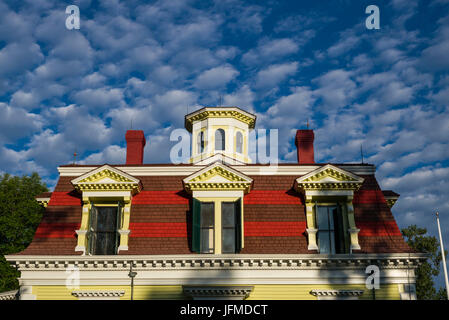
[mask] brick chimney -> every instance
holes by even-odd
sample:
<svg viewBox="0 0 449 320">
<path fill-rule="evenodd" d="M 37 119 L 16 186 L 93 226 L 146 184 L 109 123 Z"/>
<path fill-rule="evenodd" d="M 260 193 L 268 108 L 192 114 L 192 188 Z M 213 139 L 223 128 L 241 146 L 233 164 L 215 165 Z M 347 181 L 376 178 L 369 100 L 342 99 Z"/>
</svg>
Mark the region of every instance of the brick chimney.
<svg viewBox="0 0 449 320">
<path fill-rule="evenodd" d="M 306 130 L 297 130 L 295 141 L 295 145 L 297 146 L 297 156 L 299 164 L 311 164 L 315 163 L 314 158 L 314 145 L 313 147 L 314 139 L 314 134 L 313 130 L 308 129 Z"/>
<path fill-rule="evenodd" d="M 143 130 L 128 130 L 125 136 L 127 144 L 126 164 L 138 165 L 143 163 L 143 159 L 144 149 L 146 142 Z"/>
</svg>

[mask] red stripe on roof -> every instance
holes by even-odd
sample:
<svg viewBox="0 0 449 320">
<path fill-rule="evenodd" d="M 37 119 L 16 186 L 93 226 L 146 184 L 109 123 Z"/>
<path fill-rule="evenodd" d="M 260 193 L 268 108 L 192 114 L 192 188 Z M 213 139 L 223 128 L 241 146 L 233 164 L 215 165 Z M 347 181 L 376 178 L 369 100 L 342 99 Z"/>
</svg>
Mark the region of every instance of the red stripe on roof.
<svg viewBox="0 0 449 320">
<path fill-rule="evenodd" d="M 142 191 L 138 194 L 132 198 L 132 204 L 189 204 L 189 198 L 184 195 L 183 190 L 171 190 L 169 191 Z"/>
<path fill-rule="evenodd" d="M 251 190 L 250 193 L 244 196 L 244 204 L 302 204 L 301 199 L 298 194 L 292 193 L 288 193 L 291 191 L 277 190 Z"/>
<path fill-rule="evenodd" d="M 297 222 L 299 221 L 285 221 L 279 222 L 267 221 L 262 222 L 244 222 L 244 236 L 265 236 L 269 237 L 282 236 L 302 236 L 305 231 L 306 227 L 306 221 Z"/>
<path fill-rule="evenodd" d="M 359 236 L 401 236 L 402 234 L 397 225 L 395 221 L 361 221 L 356 223 L 358 229 L 360 229 Z"/>
<path fill-rule="evenodd" d="M 360 190 L 354 194 L 353 203 L 386 203 L 383 193 L 381 190 Z"/>
<path fill-rule="evenodd" d="M 50 198 L 49 204 L 47 205 L 52 206 L 57 206 L 59 205 L 64 206 L 68 206 L 72 205 L 81 206 L 82 204 L 80 197 L 78 195 L 74 196 L 73 191 L 69 192 L 53 192 Z"/>
<path fill-rule="evenodd" d="M 34 238 L 75 238 L 76 236 L 75 230 L 79 230 L 80 224 L 76 223 L 41 223 L 37 229 L 35 233 Z"/>
<path fill-rule="evenodd" d="M 184 222 L 177 223 L 173 222 L 167 223 L 130 223 L 130 237 L 142 237 L 146 238 L 150 237 L 187 237 L 187 224 Z"/>
</svg>

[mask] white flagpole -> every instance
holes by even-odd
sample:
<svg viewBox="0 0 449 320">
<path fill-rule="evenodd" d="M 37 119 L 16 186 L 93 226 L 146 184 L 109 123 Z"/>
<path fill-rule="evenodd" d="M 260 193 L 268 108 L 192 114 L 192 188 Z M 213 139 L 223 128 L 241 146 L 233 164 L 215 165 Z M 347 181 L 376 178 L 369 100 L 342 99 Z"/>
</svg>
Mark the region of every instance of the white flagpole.
<svg viewBox="0 0 449 320">
<path fill-rule="evenodd" d="M 440 213 L 436 212 L 436 216 L 438 229 L 440 241 L 440 245 L 442 254 L 443 270 L 444 270 L 445 282 L 447 295 L 448 301 L 449 299 L 449 284 L 448 279 L 447 268 L 445 258 L 444 249 L 441 231 L 439 219 L 439 214 Z"/>
</svg>

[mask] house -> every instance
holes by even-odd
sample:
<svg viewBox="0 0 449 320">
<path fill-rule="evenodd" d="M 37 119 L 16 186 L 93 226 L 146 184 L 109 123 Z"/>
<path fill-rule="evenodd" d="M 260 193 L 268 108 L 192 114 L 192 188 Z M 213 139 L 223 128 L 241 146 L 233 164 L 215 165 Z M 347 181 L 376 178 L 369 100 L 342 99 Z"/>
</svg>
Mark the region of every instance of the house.
<svg viewBox="0 0 449 320">
<path fill-rule="evenodd" d="M 314 163 L 314 130 L 298 130 L 295 139 L 298 163 L 253 164 L 249 152 L 249 136 L 256 123 L 256 116 L 236 107 L 206 107 L 185 116 L 185 127 L 192 134 L 191 156 L 188 164 L 144 164 L 143 157 L 146 140 L 143 131 L 129 130 L 126 134 L 127 149 L 126 164 L 60 165 L 58 181 L 53 191 L 35 198 L 47 209 L 31 243 L 24 251 L 5 257 L 20 270 L 20 299 L 368 299 L 416 299 L 414 271 L 427 256 L 415 252 L 406 244 L 390 210 L 399 196 L 394 192 L 381 189 L 375 177 L 375 166 L 370 164 Z"/>
</svg>

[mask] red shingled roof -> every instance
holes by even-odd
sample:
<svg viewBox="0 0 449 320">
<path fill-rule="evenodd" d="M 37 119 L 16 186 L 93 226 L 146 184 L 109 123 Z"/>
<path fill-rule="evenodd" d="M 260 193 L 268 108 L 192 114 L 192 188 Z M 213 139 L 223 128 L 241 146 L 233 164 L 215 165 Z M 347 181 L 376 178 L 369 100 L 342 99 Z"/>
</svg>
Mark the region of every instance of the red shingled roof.
<svg viewBox="0 0 449 320">
<path fill-rule="evenodd" d="M 252 191 L 244 197 L 244 247 L 241 253 L 287 253 L 296 254 L 316 252 L 307 250 L 305 206 L 303 196 L 294 190 L 293 186 L 298 176 L 276 175 L 250 176 L 253 180 Z M 182 180 L 186 176 L 136 176 L 142 183 L 142 191 L 132 198 L 130 227 L 129 250 L 119 254 L 190 254 L 191 224 L 191 197 L 183 189 Z M 81 221 L 81 198 L 70 182 L 74 177 L 61 176 L 58 181 L 40 225 L 31 244 L 23 251 L 17 254 L 38 255 L 78 255 L 82 253 L 73 251 L 77 242 L 74 230 L 78 229 Z M 356 224 L 360 229 L 359 240 L 362 249 L 358 253 L 395 253 L 412 252 L 403 238 L 374 175 L 363 175 L 364 182 L 361 188 L 354 195 L 354 209 Z"/>
</svg>

